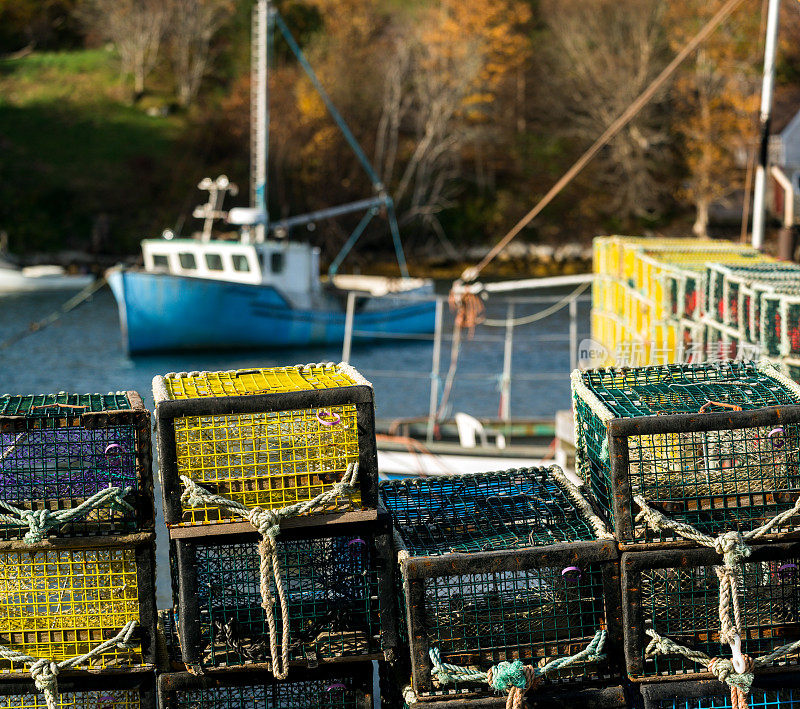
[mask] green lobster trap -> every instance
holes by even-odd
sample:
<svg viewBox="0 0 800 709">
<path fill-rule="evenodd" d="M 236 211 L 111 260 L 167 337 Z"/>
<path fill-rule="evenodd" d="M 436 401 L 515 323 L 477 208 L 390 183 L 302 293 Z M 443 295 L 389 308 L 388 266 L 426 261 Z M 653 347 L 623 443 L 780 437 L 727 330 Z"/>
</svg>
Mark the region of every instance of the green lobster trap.
<svg viewBox="0 0 800 709">
<path fill-rule="evenodd" d="M 84 394 L 0 395 L 0 539 L 11 540 L 25 536 L 32 541 L 39 541 L 49 533 L 67 536 L 106 534 L 122 534 L 154 529 L 154 513 L 150 434 L 150 415 L 136 392 L 121 392 L 114 394 Z"/>
<path fill-rule="evenodd" d="M 720 557 L 712 548 L 627 552 L 622 555 L 622 591 L 626 662 L 629 676 L 633 680 L 677 679 L 688 674 L 713 678 L 706 668 L 679 654 L 647 654 L 649 629 L 691 650 L 700 651 L 711 657 L 723 655 L 720 638 L 720 579 L 718 572 Z M 773 542 L 766 545 L 754 546 L 737 573 L 741 609 L 742 651 L 754 659 L 800 639 L 800 542 Z M 800 663 L 800 650 L 778 660 L 763 672 L 775 672 Z"/>
<path fill-rule="evenodd" d="M 800 266 L 791 263 L 773 262 L 767 262 L 744 266 L 730 266 L 719 263 L 711 263 L 707 265 L 706 284 L 707 289 L 705 309 L 705 316 L 717 322 L 730 327 L 744 335 L 749 331 L 753 312 L 753 284 L 760 284 L 800 288 Z"/>
<path fill-rule="evenodd" d="M 119 674 L 112 677 L 92 675 L 77 677 L 59 676 L 58 684 L 59 692 L 56 702 L 57 709 L 157 709 L 155 672 L 130 674 Z M 36 690 L 32 680 L 4 680 L 0 685 L 0 709 L 48 709 L 44 696 Z"/>
<path fill-rule="evenodd" d="M 372 662 L 338 664 L 335 668 L 325 668 L 293 673 L 284 681 L 275 680 L 264 674 L 245 671 L 232 671 L 224 675 L 200 676 L 187 673 L 161 674 L 158 681 L 160 709 L 321 709 L 373 709 L 373 671 Z"/>
<path fill-rule="evenodd" d="M 800 289 L 796 292 L 789 293 L 781 292 L 766 292 L 761 295 L 760 316 L 760 341 L 762 350 L 766 355 L 787 358 L 800 358 Z"/>
<path fill-rule="evenodd" d="M 412 687 L 420 701 L 452 693 L 477 696 L 487 691 L 475 685 L 478 679 L 457 678 L 453 689 L 443 681 L 436 663 L 458 666 L 471 675 L 503 661 L 520 660 L 534 665 L 581 652 L 602 634 L 609 661 L 591 657 L 547 675 L 547 682 L 579 685 L 618 676 L 614 658 L 620 647 L 617 547 L 612 540 L 595 538 L 606 533 L 601 522 L 558 470 L 524 469 L 501 472 L 382 482 L 380 495 L 396 526 L 410 649 Z"/>
<path fill-rule="evenodd" d="M 200 525 L 212 522 L 231 522 L 230 513 L 213 505 L 190 507 L 182 506 L 180 476 L 188 477 L 208 490 L 250 508 L 277 509 L 315 498 L 340 482 L 352 464 L 359 464 L 359 493 L 342 496 L 328 503 L 323 511 L 342 513 L 377 507 L 377 457 L 375 440 L 373 394 L 371 385 L 349 365 L 328 363 L 279 368 L 170 374 L 153 379 L 160 467 L 167 525 Z"/>
<path fill-rule="evenodd" d="M 113 645 L 102 653 L 78 664 L 77 669 L 108 672 L 152 669 L 156 665 L 154 590 L 154 538 L 152 532 L 115 538 L 67 539 L 32 545 L 16 542 L 0 547 L 0 645 L 13 652 L 58 663 L 89 653 L 97 646 L 121 634 L 124 628 L 132 626 L 129 641 Z M 26 676 L 31 662 L 1 658 L 0 673 L 6 676 Z"/>
<path fill-rule="evenodd" d="M 383 650 L 396 646 L 396 614 L 393 599 L 393 574 L 387 515 L 373 523 L 337 522 L 322 526 L 298 526 L 282 531 L 276 542 L 285 602 L 278 602 L 280 598 L 275 577 L 267 579 L 269 604 L 265 600 L 258 532 L 172 539 L 173 584 L 177 592 L 179 637 L 183 660 L 190 670 L 250 666 L 275 670 L 270 645 L 270 624 L 274 619 L 280 652 L 286 642 L 289 665 L 311 667 L 321 663 L 383 658 Z"/>
<path fill-rule="evenodd" d="M 661 683 L 642 686 L 641 691 L 643 709 L 734 709 L 731 702 L 730 689 L 727 684 L 713 680 Z M 795 673 L 773 676 L 757 676 L 750 691 L 747 703 L 750 709 L 800 709 L 800 680 Z"/>
<path fill-rule="evenodd" d="M 712 535 L 734 529 L 750 530 L 793 506 L 800 493 L 800 387 L 767 362 L 726 362 L 691 365 L 674 365 L 628 369 L 603 369 L 573 373 L 572 382 L 579 475 L 583 478 L 622 546 L 673 543 L 677 538 L 669 531 L 654 531 L 636 517 L 635 495 L 667 515 Z M 776 534 L 792 530 L 784 525 L 771 530 Z"/>
</svg>

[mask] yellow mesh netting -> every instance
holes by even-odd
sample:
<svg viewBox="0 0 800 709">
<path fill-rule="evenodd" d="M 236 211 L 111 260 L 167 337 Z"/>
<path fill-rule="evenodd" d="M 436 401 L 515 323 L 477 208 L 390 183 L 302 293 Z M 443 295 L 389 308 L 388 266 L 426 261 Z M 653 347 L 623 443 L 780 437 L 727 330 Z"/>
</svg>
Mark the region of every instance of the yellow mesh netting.
<svg viewBox="0 0 800 709">
<path fill-rule="evenodd" d="M 248 507 L 258 506 L 267 509 L 274 509 L 313 498 L 341 480 L 349 464 L 358 461 L 359 453 L 355 405 L 288 411 L 178 418 L 174 420 L 178 474 L 187 476 L 218 494 L 228 497 Z M 229 518 L 230 514 L 216 507 L 185 508 L 184 521 L 193 524 Z M 348 511 L 360 507 L 360 495 L 342 497 L 325 511 Z"/>
<path fill-rule="evenodd" d="M 205 372 L 197 374 L 165 377 L 165 383 L 171 399 L 191 399 L 204 397 L 277 393 L 334 388 L 353 385 L 358 383 L 337 365 L 331 366 L 320 365 L 306 368 L 290 367 L 249 369 L 230 372 Z"/>
<path fill-rule="evenodd" d="M 0 553 L 0 644 L 33 656 L 59 661 L 86 653 L 102 641 L 114 636 L 130 620 L 139 620 L 138 583 L 135 548 L 90 548 L 73 550 Z M 100 667 L 142 664 L 141 650 L 116 648 L 97 657 L 85 666 Z M 26 672 L 25 664 L 2 661 L 0 668 L 5 671 Z"/>
</svg>

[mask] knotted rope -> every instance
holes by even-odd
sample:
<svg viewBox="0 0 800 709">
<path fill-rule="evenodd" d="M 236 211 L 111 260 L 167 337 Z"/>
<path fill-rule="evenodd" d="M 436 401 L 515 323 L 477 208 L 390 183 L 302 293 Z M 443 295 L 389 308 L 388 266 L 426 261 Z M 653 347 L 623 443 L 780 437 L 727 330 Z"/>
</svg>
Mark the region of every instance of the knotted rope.
<svg viewBox="0 0 800 709">
<path fill-rule="evenodd" d="M 278 679 L 284 679 L 288 676 L 289 654 L 289 627 L 288 602 L 286 589 L 277 548 L 276 538 L 280 532 L 280 519 L 308 513 L 324 506 L 343 495 L 348 495 L 357 491 L 358 463 L 349 463 L 345 474 L 340 482 L 313 498 L 275 510 L 268 510 L 257 507 L 249 508 L 238 502 L 211 492 L 185 476 L 179 476 L 185 488 L 180 500 L 184 506 L 195 507 L 210 505 L 222 507 L 247 520 L 263 536 L 259 545 L 260 565 L 260 590 L 269 632 L 271 667 L 273 675 Z M 271 593 L 271 578 L 275 583 L 282 622 L 280 648 L 278 642 L 274 607 L 276 602 Z"/>
<path fill-rule="evenodd" d="M 800 649 L 800 640 L 780 647 L 766 655 L 753 659 L 746 655 L 742 656 L 745 660 L 743 670 L 737 670 L 732 659 L 719 657 L 712 658 L 701 651 L 688 648 L 658 634 L 655 630 L 647 629 L 646 633 L 652 638 L 645 651 L 646 657 L 658 654 L 677 654 L 704 666 L 721 682 L 727 683 L 731 690 L 732 709 L 748 709 L 747 697 L 754 678 L 754 669 L 767 666 L 776 660 L 791 654 Z"/>
<path fill-rule="evenodd" d="M 74 508 L 51 511 L 47 509 L 31 510 L 18 508 L 5 501 L 0 500 L 0 506 L 12 514 L 0 514 L 0 521 L 7 524 L 29 528 L 23 539 L 27 544 L 34 544 L 42 541 L 49 530 L 71 521 L 77 518 L 87 516 L 94 510 L 107 507 L 123 512 L 135 513 L 135 509 L 123 499 L 133 488 L 123 488 L 109 486 L 93 495 Z"/>
<path fill-rule="evenodd" d="M 137 646 L 131 643 L 131 638 L 138 625 L 137 621 L 131 620 L 121 629 L 117 635 L 97 645 L 84 654 L 57 662 L 47 659 L 35 657 L 13 649 L 0 645 L 0 657 L 13 662 L 21 662 L 29 666 L 29 670 L 37 690 L 43 694 L 47 705 L 47 709 L 58 709 L 58 690 L 57 677 L 61 670 L 69 669 L 88 661 L 114 647 L 118 647 L 122 649 L 133 649 Z"/>
<path fill-rule="evenodd" d="M 539 685 L 545 675 L 585 660 L 589 662 L 602 660 L 606 657 L 602 652 L 607 636 L 607 630 L 601 629 L 596 632 L 593 638 L 585 648 L 574 655 L 554 659 L 540 667 L 525 666 L 520 659 L 513 662 L 501 662 L 484 672 L 442 662 L 439 648 L 430 648 L 429 654 L 433 668 L 439 682 L 444 685 L 460 681 L 485 682 L 498 692 L 508 692 L 506 709 L 523 709 L 525 693 Z"/>
<path fill-rule="evenodd" d="M 654 531 L 672 531 L 684 538 L 715 550 L 723 559 L 723 565 L 715 568 L 720 584 L 719 598 L 720 642 L 730 645 L 733 656 L 732 663 L 738 674 L 744 674 L 747 661 L 741 650 L 741 637 L 744 632 L 741 611 L 741 601 L 739 587 L 739 574 L 742 561 L 752 553 L 748 542 L 758 539 L 800 512 L 800 496 L 791 508 L 773 517 L 756 529 L 744 533 L 729 531 L 713 538 L 687 523 L 671 519 L 648 505 L 645 499 L 639 494 L 633 498 L 641 510 L 635 517 L 636 523 L 643 522 Z"/>
</svg>

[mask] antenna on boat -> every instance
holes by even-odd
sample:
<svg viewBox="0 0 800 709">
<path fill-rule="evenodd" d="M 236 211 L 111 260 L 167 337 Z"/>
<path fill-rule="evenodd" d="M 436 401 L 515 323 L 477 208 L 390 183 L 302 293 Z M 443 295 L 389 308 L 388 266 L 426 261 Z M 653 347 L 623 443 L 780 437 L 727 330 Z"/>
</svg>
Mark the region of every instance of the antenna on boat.
<svg viewBox="0 0 800 709">
<path fill-rule="evenodd" d="M 228 214 L 222 210 L 225 194 L 230 193 L 232 197 L 238 195 L 238 186 L 230 182 L 226 175 L 220 175 L 216 180 L 206 177 L 198 184 L 198 189 L 210 192 L 208 202 L 195 208 L 192 215 L 196 218 L 205 220 L 201 240 L 206 243 L 211 240 L 213 222 L 218 219 L 224 219 Z"/>
<path fill-rule="evenodd" d="M 269 228 L 268 206 L 266 196 L 267 192 L 269 137 L 269 109 L 268 90 L 269 53 L 272 45 L 275 23 L 275 12 L 270 0 L 259 0 L 253 8 L 252 18 L 251 63 L 251 191 L 250 200 L 252 209 L 260 214 L 260 222 L 255 224 L 255 242 L 264 242 Z"/>
</svg>

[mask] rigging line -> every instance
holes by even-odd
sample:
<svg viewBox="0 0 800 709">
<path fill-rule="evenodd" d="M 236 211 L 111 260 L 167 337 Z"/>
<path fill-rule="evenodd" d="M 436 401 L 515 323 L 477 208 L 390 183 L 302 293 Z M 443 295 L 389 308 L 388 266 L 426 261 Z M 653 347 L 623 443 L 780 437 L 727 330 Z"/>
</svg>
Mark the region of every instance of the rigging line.
<svg viewBox="0 0 800 709">
<path fill-rule="evenodd" d="M 540 200 L 489 252 L 476 266 L 466 268 L 461 277 L 464 282 L 474 281 L 485 267 L 573 180 L 605 145 L 614 137 L 636 116 L 691 53 L 716 30 L 719 25 L 745 0 L 729 0 L 713 17 L 683 48 L 651 83 L 603 133 L 587 151 L 581 156 Z"/>
<path fill-rule="evenodd" d="M 560 310 L 584 292 L 592 284 L 588 283 L 583 283 L 573 291 L 551 306 L 539 312 L 509 321 L 502 319 L 484 319 L 481 324 L 492 327 L 505 327 L 509 325 L 514 327 L 533 323 L 546 318 L 551 315 Z"/>
<path fill-rule="evenodd" d="M 0 351 L 4 350 L 28 336 L 45 328 L 58 320 L 64 315 L 78 307 L 88 300 L 93 294 L 101 288 L 106 285 L 106 278 L 103 276 L 78 293 L 77 295 L 65 302 L 60 308 L 41 320 L 31 323 L 28 328 L 13 335 L 0 342 Z"/>
</svg>

